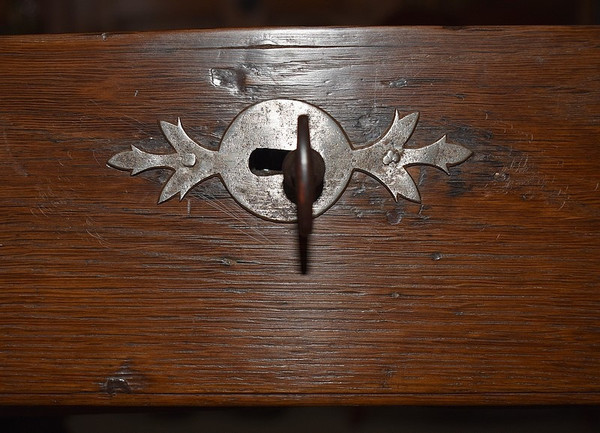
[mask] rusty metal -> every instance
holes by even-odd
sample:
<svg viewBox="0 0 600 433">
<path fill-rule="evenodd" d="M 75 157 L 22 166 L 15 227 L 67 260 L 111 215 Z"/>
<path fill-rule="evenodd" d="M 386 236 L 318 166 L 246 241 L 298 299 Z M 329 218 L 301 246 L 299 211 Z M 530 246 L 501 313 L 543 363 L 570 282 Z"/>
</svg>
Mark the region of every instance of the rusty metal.
<svg viewBox="0 0 600 433">
<path fill-rule="evenodd" d="M 313 205 L 322 189 L 325 170 L 324 162 L 320 154 L 312 149 L 310 143 L 309 116 L 302 115 L 298 117 L 297 138 L 297 148 L 286 156 L 282 165 L 284 190 L 288 196 L 296 205 L 300 260 L 302 273 L 306 273 L 308 268 L 308 252 L 309 236 L 312 232 L 313 222 Z"/>
<path fill-rule="evenodd" d="M 295 222 L 301 213 L 300 233 L 309 233 L 312 220 L 304 215 L 315 217 L 323 213 L 337 201 L 346 187 L 354 171 L 363 171 L 381 182 L 392 194 L 396 201 L 401 197 L 420 203 L 420 196 L 417 186 L 405 168 L 414 165 L 428 165 L 436 167 L 449 174 L 448 167 L 462 163 L 471 155 L 471 151 L 458 144 L 447 143 L 445 135 L 432 144 L 417 148 L 404 147 L 417 125 L 418 113 L 412 113 L 402 117 L 395 111 L 392 124 L 382 137 L 369 145 L 358 149 L 353 148 L 343 130 L 335 120 L 322 109 L 302 101 L 283 99 L 276 99 L 257 103 L 244 110 L 233 120 L 223 136 L 218 151 L 210 150 L 198 144 L 187 135 L 180 121 L 176 125 L 162 121 L 160 126 L 176 153 L 161 155 L 148 153 L 134 146 L 129 150 L 113 156 L 108 162 L 110 166 L 124 170 L 130 170 L 132 175 L 152 168 L 169 168 L 175 171 L 166 183 L 160 195 L 159 204 L 179 193 L 180 200 L 195 186 L 211 176 L 219 175 L 234 199 L 249 211 L 265 219 L 282 222 Z M 301 156 L 299 179 L 310 172 L 311 161 L 322 159 L 324 166 L 322 182 L 317 178 L 318 190 L 313 202 L 304 197 L 294 200 L 284 185 L 283 167 L 252 167 L 252 156 L 260 153 L 279 156 L 292 152 L 300 142 L 309 144 L 320 158 Z M 298 127 L 298 120 L 304 118 L 311 128 Z M 298 184 L 305 189 L 309 183 L 304 180 Z M 310 213 L 307 204 L 311 202 Z"/>
</svg>

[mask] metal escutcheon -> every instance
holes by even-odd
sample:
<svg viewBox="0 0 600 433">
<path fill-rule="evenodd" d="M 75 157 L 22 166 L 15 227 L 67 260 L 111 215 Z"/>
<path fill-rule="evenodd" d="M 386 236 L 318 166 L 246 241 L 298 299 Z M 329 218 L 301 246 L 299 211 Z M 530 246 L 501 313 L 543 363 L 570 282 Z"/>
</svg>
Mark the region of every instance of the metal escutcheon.
<svg viewBox="0 0 600 433">
<path fill-rule="evenodd" d="M 313 218 L 323 213 L 338 200 L 356 169 L 369 174 L 386 186 L 396 200 L 401 196 L 414 201 L 421 201 L 418 188 L 406 170 L 408 166 L 422 164 L 434 166 L 448 173 L 448 167 L 464 162 L 472 153 L 461 145 L 446 142 L 445 135 L 432 144 L 418 148 L 404 147 L 417 124 L 418 112 L 401 117 L 396 110 L 392 124 L 382 137 L 371 144 L 358 149 L 353 147 L 340 125 L 324 110 L 303 101 L 284 99 L 274 99 L 255 104 L 242 111 L 232 122 L 222 138 L 218 151 L 209 150 L 194 141 L 186 134 L 180 120 L 177 125 L 162 121 L 160 125 L 167 139 L 176 152 L 171 154 L 150 154 L 132 145 L 132 149 L 113 156 L 108 162 L 110 166 L 124 170 L 130 170 L 132 175 L 152 168 L 170 168 L 175 172 L 166 183 L 160 196 L 159 203 L 179 194 L 180 200 L 193 187 L 210 177 L 219 175 L 234 199 L 249 211 L 260 217 L 277 222 L 297 222 L 298 209 L 297 199 L 284 184 L 284 160 L 299 147 L 301 132 L 299 122 L 307 122 L 305 133 L 309 146 L 318 156 L 310 165 L 324 163 L 324 170 L 311 183 L 310 188 L 315 189 L 311 213 Z M 306 188 L 302 182 L 298 187 Z"/>
</svg>

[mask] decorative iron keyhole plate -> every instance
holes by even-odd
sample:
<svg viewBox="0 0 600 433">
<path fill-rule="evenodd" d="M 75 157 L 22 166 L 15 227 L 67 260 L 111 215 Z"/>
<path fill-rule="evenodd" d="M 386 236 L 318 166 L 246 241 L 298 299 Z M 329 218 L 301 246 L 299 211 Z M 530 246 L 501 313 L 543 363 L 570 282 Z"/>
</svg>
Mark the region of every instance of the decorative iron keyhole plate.
<svg viewBox="0 0 600 433">
<path fill-rule="evenodd" d="M 355 170 L 363 171 L 383 183 L 397 200 L 401 196 L 414 201 L 420 201 L 420 195 L 416 185 L 406 170 L 408 166 L 422 164 L 434 166 L 448 172 L 448 166 L 459 164 L 472 155 L 469 150 L 460 145 L 447 142 L 444 136 L 432 144 L 419 148 L 404 147 L 417 124 L 418 113 L 413 113 L 401 118 L 396 110 L 392 125 L 378 140 L 360 149 L 353 148 L 341 126 L 324 110 L 302 101 L 283 99 L 276 99 L 257 103 L 242 111 L 232 122 L 223 137 L 218 151 L 209 150 L 194 141 L 186 134 L 180 121 L 175 125 L 162 121 L 160 125 L 167 139 L 177 153 L 157 155 L 145 152 L 136 147 L 113 156 L 108 163 L 115 168 L 131 171 L 132 175 L 154 168 L 169 168 L 175 171 L 164 187 L 158 202 L 162 202 L 179 193 L 181 199 L 192 188 L 209 177 L 219 175 L 231 195 L 247 210 L 265 219 L 283 222 L 296 221 L 296 205 L 286 196 L 283 186 L 283 174 L 275 172 L 262 175 L 251 168 L 251 154 L 258 149 L 291 151 L 296 149 L 298 116 L 307 115 L 309 119 L 310 143 L 326 162 L 322 192 L 313 205 L 313 217 L 322 214 L 339 199 Z"/>
</svg>

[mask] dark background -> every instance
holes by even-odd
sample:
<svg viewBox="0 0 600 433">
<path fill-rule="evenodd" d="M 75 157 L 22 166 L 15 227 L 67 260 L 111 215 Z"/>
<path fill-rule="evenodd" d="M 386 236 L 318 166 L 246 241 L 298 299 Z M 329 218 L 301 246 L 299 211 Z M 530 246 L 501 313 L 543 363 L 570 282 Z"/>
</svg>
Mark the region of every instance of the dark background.
<svg viewBox="0 0 600 433">
<path fill-rule="evenodd" d="M 600 24 L 600 1 L 595 0 L 344 0 L 114 0 L 0 0 L 0 34 L 136 31 L 227 27 L 306 26 L 432 25 L 457 26 L 464 25 L 485 25 Z"/>
<path fill-rule="evenodd" d="M 303 26 L 439 25 L 447 26 L 485 25 L 600 25 L 600 0 L 487 0 L 198 0 L 0 0 L 0 34 L 143 31 L 230 27 Z M 416 407 L 245 408 L 146 408 L 130 409 L 108 408 L 0 408 L 0 431 L 12 432 L 90 433 L 99 432 L 167 432 L 172 433 L 198 431 L 253 432 L 394 432 L 399 431 L 422 432 L 532 432 L 600 432 L 600 415 L 596 406 L 478 407 Z"/>
</svg>

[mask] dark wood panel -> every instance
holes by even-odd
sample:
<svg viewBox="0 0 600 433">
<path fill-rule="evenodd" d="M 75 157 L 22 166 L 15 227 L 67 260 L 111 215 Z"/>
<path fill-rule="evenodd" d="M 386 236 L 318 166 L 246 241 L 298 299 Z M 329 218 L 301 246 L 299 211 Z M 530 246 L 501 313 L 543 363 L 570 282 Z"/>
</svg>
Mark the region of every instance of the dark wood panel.
<svg viewBox="0 0 600 433">
<path fill-rule="evenodd" d="M 600 29 L 580 28 L 349 29 L 301 29 L 11 37 L 0 38 L 0 402 L 7 404 L 87 404 L 496 403 L 598 402 L 600 394 L 599 264 L 600 146 Z M 156 152 L 169 150 L 157 122 L 181 119 L 192 138 L 214 147 L 235 115 L 254 102 L 280 97 L 299 99 L 318 105 L 336 118 L 357 147 L 383 134 L 395 113 L 421 112 L 410 146 L 428 145 L 443 135 L 475 152 L 469 160 L 445 174 L 433 168 L 410 168 L 422 193 L 422 204 L 394 200 L 384 188 L 365 174 L 355 174 L 341 200 L 315 222 L 311 274 L 298 274 L 294 226 L 263 221 L 239 207 L 216 178 L 197 186 L 184 200 L 155 204 L 168 172 L 148 172 L 134 177 L 107 167 L 109 157 L 134 145 Z"/>
</svg>

